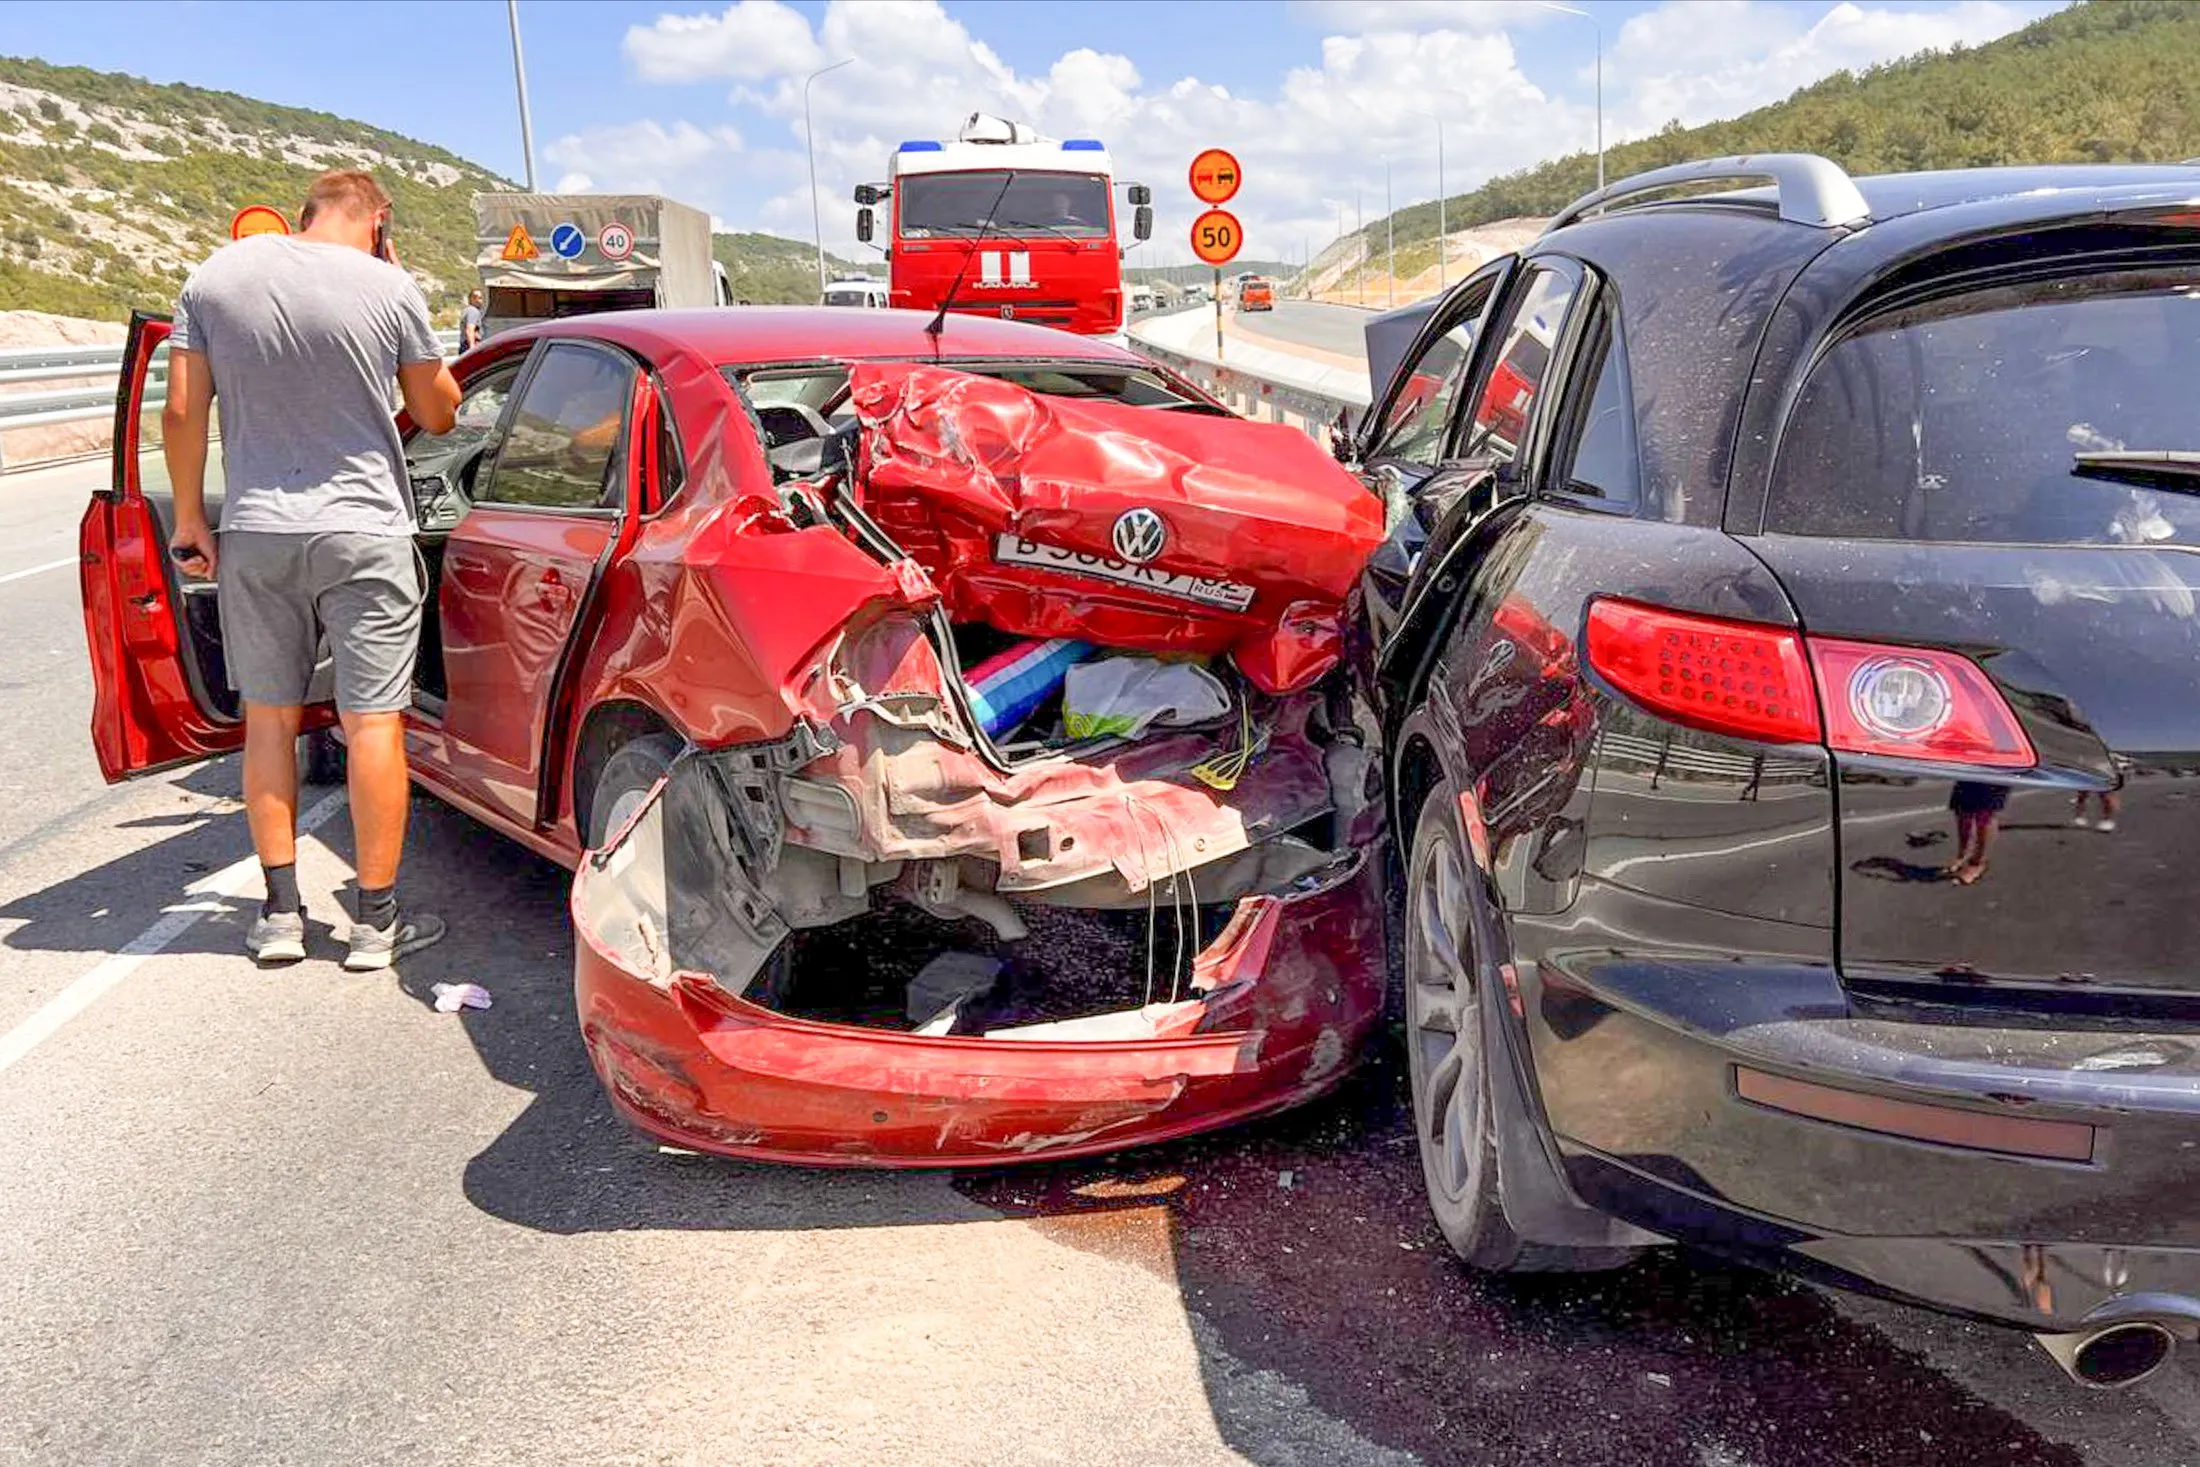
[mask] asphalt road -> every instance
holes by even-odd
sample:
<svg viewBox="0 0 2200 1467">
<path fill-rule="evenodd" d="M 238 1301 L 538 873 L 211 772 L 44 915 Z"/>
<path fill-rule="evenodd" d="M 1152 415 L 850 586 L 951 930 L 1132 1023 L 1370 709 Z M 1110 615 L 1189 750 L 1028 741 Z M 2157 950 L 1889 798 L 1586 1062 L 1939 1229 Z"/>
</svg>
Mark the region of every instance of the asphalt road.
<svg viewBox="0 0 2200 1467">
<path fill-rule="evenodd" d="M 328 929 L 348 850 L 347 820 L 326 791 L 301 865 L 322 959 L 262 976 L 236 950 L 257 885 L 229 761 L 107 790 L 91 765 L 71 531 L 96 467 L 0 481 L 0 1105 L 0 1462 L 79 1464 L 984 1463 L 1531 1464 L 2107 1464 L 2160 1467 L 2200 1458 L 2194 1367 L 2122 1396 L 2080 1392 L 2019 1337 L 1829 1294 L 1681 1253 L 1602 1277 L 1483 1281 L 1454 1266 L 1430 1225 L 1388 1055 L 1333 1100 L 1236 1133 L 1125 1158 L 981 1175 L 825 1174 L 667 1157 L 628 1134 L 603 1104 L 574 1033 L 563 875 L 432 802 L 418 801 L 405 887 L 455 918 L 453 938 L 393 979 L 342 976 Z M 428 984 L 481 982 L 496 1006 L 461 1018 L 432 1012 Z"/>
<path fill-rule="evenodd" d="M 1232 314 L 1236 327 L 1249 335 L 1270 338 L 1278 342 L 1304 346 L 1355 359 L 1365 359 L 1364 329 L 1373 312 L 1351 307 L 1299 300 L 1279 299 L 1273 311 Z"/>
</svg>

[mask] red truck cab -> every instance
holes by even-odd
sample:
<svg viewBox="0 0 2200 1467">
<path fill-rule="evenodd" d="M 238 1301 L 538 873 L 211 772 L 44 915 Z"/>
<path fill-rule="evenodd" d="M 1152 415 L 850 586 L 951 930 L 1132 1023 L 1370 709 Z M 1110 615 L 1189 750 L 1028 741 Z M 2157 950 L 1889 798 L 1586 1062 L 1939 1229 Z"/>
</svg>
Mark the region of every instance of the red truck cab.
<svg viewBox="0 0 2200 1467">
<path fill-rule="evenodd" d="M 1044 139 L 1024 125 L 973 114 L 956 140 L 905 140 L 889 159 L 889 183 L 858 188 L 858 237 L 868 243 L 876 231 L 874 205 L 887 204 L 890 305 L 896 308 L 937 311 L 944 301 L 955 312 L 1031 322 L 1085 335 L 1114 335 L 1122 330 L 1126 314 L 1122 240 L 1109 155 L 1097 139 Z M 1143 241 L 1151 234 L 1150 193 L 1141 185 L 1129 185 L 1132 241 Z"/>
</svg>

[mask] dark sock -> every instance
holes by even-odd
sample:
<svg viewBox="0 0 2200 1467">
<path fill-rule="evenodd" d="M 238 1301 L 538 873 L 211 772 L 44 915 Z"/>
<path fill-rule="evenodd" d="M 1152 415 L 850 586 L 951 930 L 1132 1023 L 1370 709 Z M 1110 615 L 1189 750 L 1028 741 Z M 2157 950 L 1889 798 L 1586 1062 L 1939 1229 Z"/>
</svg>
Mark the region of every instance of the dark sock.
<svg viewBox="0 0 2200 1467">
<path fill-rule="evenodd" d="M 357 918 L 363 924 L 378 929 L 387 928 L 396 919 L 398 906 L 394 886 L 375 888 L 358 887 Z"/>
<path fill-rule="evenodd" d="M 264 914 L 294 913 L 301 910 L 301 901 L 298 889 L 294 863 L 277 866 L 262 866 L 267 895 L 262 908 Z"/>
</svg>

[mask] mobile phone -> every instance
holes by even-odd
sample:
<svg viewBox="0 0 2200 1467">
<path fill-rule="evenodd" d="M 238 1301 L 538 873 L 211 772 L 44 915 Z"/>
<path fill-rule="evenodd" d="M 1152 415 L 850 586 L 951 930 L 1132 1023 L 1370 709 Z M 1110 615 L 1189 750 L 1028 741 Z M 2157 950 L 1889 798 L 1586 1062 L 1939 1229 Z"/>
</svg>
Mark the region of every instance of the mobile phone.
<svg viewBox="0 0 2200 1467">
<path fill-rule="evenodd" d="M 186 564 L 204 561 L 205 556 L 200 550 L 186 546 L 174 546 L 170 548 L 171 558 L 180 564 Z"/>
<path fill-rule="evenodd" d="M 376 257 L 386 261 L 391 259 L 390 238 L 390 221 L 387 215 L 377 219 L 373 243 L 373 252 Z"/>
</svg>

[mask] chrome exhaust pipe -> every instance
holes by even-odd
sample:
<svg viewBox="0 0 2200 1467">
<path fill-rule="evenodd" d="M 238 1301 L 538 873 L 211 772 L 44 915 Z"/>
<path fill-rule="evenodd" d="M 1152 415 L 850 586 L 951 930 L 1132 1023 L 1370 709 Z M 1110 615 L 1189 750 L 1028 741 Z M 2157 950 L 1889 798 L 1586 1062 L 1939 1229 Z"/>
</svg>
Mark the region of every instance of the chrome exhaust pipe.
<svg viewBox="0 0 2200 1467">
<path fill-rule="evenodd" d="M 2038 1342 L 2074 1382 L 2089 1388 L 2107 1390 L 2130 1386 L 2154 1374 L 2169 1360 L 2178 1338 L 2164 1323 L 2143 1319 L 2120 1321 L 2067 1333 L 2036 1335 Z"/>
</svg>

